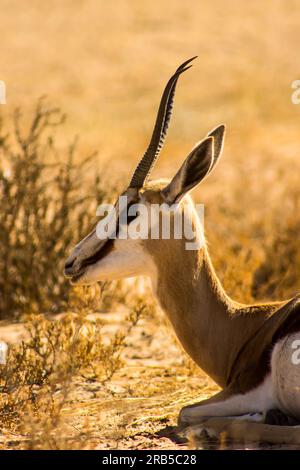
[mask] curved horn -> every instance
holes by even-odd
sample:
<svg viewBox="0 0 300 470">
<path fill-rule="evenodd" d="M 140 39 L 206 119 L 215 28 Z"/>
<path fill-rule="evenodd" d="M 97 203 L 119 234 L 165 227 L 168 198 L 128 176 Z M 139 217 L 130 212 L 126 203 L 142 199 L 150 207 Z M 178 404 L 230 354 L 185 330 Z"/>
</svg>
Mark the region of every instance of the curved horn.
<svg viewBox="0 0 300 470">
<path fill-rule="evenodd" d="M 134 173 L 129 186 L 131 188 L 141 188 L 148 177 L 162 147 L 165 139 L 172 113 L 176 85 L 179 77 L 184 71 L 188 70 L 191 66 L 186 66 L 198 56 L 196 56 L 182 63 L 173 75 L 169 80 L 164 90 L 159 107 L 153 132 L 150 143 L 143 157 L 139 163 Z"/>
</svg>

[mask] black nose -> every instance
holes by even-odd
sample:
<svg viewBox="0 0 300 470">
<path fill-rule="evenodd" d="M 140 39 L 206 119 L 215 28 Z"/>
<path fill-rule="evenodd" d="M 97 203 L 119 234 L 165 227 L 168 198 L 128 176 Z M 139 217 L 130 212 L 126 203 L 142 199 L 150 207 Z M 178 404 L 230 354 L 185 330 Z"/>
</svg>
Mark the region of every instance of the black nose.
<svg viewBox="0 0 300 470">
<path fill-rule="evenodd" d="M 71 268 L 73 266 L 75 259 L 71 260 L 73 261 L 66 262 L 65 267 L 66 268 Z"/>
<path fill-rule="evenodd" d="M 73 264 L 74 266 L 75 259 L 75 257 L 73 260 L 69 261 L 68 260 L 65 264 L 65 271 L 67 271 L 72 268 Z"/>
</svg>

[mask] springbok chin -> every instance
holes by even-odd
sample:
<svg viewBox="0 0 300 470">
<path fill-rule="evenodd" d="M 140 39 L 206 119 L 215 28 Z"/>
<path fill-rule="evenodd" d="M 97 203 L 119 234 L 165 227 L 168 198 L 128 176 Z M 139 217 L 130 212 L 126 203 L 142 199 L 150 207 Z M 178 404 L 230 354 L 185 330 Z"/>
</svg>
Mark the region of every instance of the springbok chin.
<svg viewBox="0 0 300 470">
<path fill-rule="evenodd" d="M 214 270 L 204 240 L 203 227 L 189 193 L 197 185 L 214 169 L 222 153 L 225 130 L 225 125 L 219 125 L 195 146 L 171 181 L 147 181 L 165 140 L 172 112 L 176 85 L 181 74 L 190 68 L 195 57 L 183 63 L 169 79 L 162 95 L 152 136 L 148 147 L 137 167 L 127 189 L 122 195 L 127 197 L 125 207 L 121 210 L 119 201 L 116 205 L 116 218 L 113 230 L 100 238 L 96 228 L 74 248 L 65 265 L 65 275 L 75 284 L 85 284 L 134 276 L 145 275 L 151 278 L 154 291 L 162 308 L 168 316 L 183 347 L 193 360 L 222 387 L 222 391 L 208 400 L 184 407 L 180 413 L 180 423 L 184 425 L 196 424 L 207 429 L 212 434 L 225 433 L 235 439 L 249 441 L 265 440 L 276 443 L 300 444 L 300 431 L 286 426 L 280 427 L 268 424 L 280 419 L 288 424 L 293 420 L 300 420 L 300 366 L 297 357 L 297 349 L 300 345 L 300 297 L 281 302 L 255 305 L 246 305 L 235 302 L 225 292 Z M 177 237 L 171 229 L 169 237 L 164 237 L 160 225 L 155 237 L 151 236 L 157 227 L 157 219 L 150 218 L 154 204 L 160 206 L 159 219 L 169 214 L 172 228 L 178 216 L 184 226 L 188 224 L 193 227 L 197 249 L 186 250 L 187 234 Z M 148 228 L 143 237 L 121 236 L 118 223 L 125 211 L 128 216 L 127 231 L 138 226 Z M 135 204 L 141 204 L 145 210 L 132 214 L 131 210 Z M 168 210 L 174 205 L 177 209 L 176 215 Z"/>
</svg>

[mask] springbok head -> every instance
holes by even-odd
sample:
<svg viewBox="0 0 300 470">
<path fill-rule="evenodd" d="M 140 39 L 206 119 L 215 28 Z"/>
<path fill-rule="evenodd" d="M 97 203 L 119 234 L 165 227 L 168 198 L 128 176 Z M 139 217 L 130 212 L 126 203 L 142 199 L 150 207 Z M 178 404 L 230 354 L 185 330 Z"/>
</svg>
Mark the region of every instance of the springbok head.
<svg viewBox="0 0 300 470">
<path fill-rule="evenodd" d="M 148 178 L 163 145 L 169 125 L 172 112 L 176 86 L 179 76 L 191 67 L 190 63 L 197 57 L 193 57 L 182 64 L 170 78 L 164 90 L 159 107 L 153 133 L 148 147 L 137 167 L 126 191 L 122 194 L 126 199 L 126 205 L 122 209 L 122 213 L 118 202 L 115 206 L 117 216 L 114 236 L 99 237 L 98 233 L 96 228 L 86 237 L 76 245 L 66 262 L 64 272 L 66 277 L 70 278 L 72 283 L 81 284 L 89 284 L 99 281 L 104 281 L 140 275 L 147 275 L 152 277 L 156 269 L 155 257 L 163 257 L 165 252 L 170 250 L 170 246 L 176 242 L 178 247 L 182 248 L 182 243 L 171 235 L 171 240 L 162 239 L 160 230 L 157 239 L 153 240 L 150 234 L 152 221 L 148 223 L 152 205 L 160 205 L 160 211 L 168 211 L 169 207 L 174 205 L 179 208 L 186 206 L 190 206 L 188 211 L 182 211 L 183 217 L 194 218 L 193 205 L 187 193 L 205 178 L 215 166 L 221 154 L 225 130 L 225 126 L 221 125 L 214 129 L 200 142 L 195 146 L 171 181 L 156 181 L 148 182 Z M 125 210 L 129 230 L 132 223 L 142 226 L 147 218 L 147 225 L 149 232 L 149 236 L 144 238 L 118 236 L 117 224 Z M 142 212 L 138 210 L 131 212 L 132 206 L 141 205 L 147 210 Z"/>
</svg>

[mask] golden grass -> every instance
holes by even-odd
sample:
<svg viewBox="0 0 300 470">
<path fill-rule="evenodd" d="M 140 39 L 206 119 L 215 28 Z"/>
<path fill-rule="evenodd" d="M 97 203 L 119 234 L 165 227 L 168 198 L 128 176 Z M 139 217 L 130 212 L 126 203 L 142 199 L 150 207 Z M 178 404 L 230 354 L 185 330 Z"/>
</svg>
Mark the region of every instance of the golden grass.
<svg viewBox="0 0 300 470">
<path fill-rule="evenodd" d="M 158 4 L 149 0 L 118 0 L 111 2 L 88 0 L 40 2 L 29 0 L 22 9 L 16 0 L 3 0 L 1 15 L 1 78 L 7 84 L 7 105 L 0 107 L 4 119 L 19 105 L 27 117 L 40 95 L 47 94 L 50 101 L 65 110 L 69 118 L 57 136 L 57 149 L 65 149 L 75 134 L 81 135 L 76 160 L 80 161 L 97 148 L 99 152 L 95 166 L 100 172 L 107 167 L 113 172 L 112 180 L 123 177 L 128 179 L 148 141 L 161 91 L 171 72 L 186 58 L 198 54 L 199 58 L 192 69 L 179 80 L 174 116 L 165 148 L 152 177 L 172 176 L 192 146 L 217 124 L 225 122 L 228 128 L 224 155 L 214 174 L 194 192 L 195 199 L 206 204 L 205 226 L 211 255 L 218 274 L 230 295 L 241 301 L 287 298 L 299 291 L 300 268 L 299 231 L 299 133 L 300 107 L 291 103 L 291 82 L 300 77 L 296 49 L 299 40 L 300 11 L 296 0 L 270 0 L 239 3 L 233 0 L 197 1 L 164 0 Z M 14 400 L 9 425 L 1 439 L 1 447 L 40 448 L 45 441 L 48 447 L 143 448 L 176 446 L 169 439 L 154 434 L 169 424 L 174 424 L 181 405 L 209 395 L 217 389 L 201 372 L 194 370 L 182 352 L 169 338 L 168 331 L 152 312 L 143 317 L 126 338 L 126 346 L 122 350 L 123 364 L 104 385 L 100 378 L 88 379 L 80 370 L 73 374 L 67 397 L 62 406 L 54 405 L 53 422 L 46 421 L 52 402 L 45 400 L 45 405 L 21 414 Z M 104 338 L 112 338 L 117 329 L 128 323 L 124 318 L 133 302 L 128 292 L 134 289 L 112 285 L 102 307 L 98 304 L 91 311 L 106 310 L 109 314 L 99 314 L 104 322 Z M 49 385 L 41 384 L 38 393 L 47 393 Z M 150 303 L 150 294 L 146 293 L 142 301 Z M 90 169 L 85 176 L 93 175 L 95 169 Z"/>
</svg>

